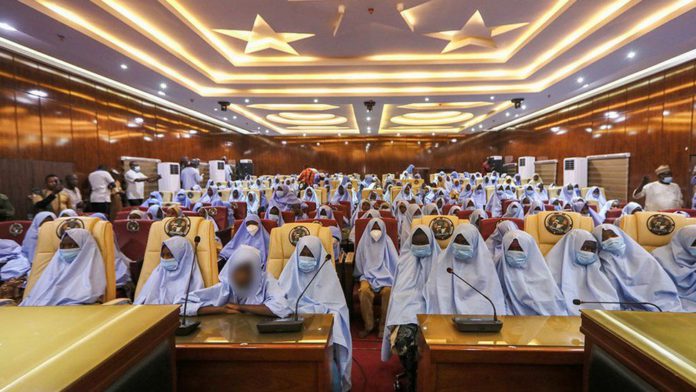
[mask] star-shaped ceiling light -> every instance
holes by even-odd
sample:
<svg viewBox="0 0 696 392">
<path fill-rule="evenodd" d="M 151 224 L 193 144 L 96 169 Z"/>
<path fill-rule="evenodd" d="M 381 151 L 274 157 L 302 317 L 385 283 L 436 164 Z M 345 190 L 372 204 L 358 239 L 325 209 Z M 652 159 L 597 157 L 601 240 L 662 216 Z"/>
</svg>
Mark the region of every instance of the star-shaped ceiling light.
<svg viewBox="0 0 696 392">
<path fill-rule="evenodd" d="M 289 43 L 308 38 L 314 36 L 314 34 L 302 33 L 277 33 L 272 28 L 258 13 L 251 31 L 222 29 L 215 29 L 216 32 L 242 40 L 247 41 L 245 52 L 247 54 L 261 51 L 267 49 L 273 49 L 298 56 L 298 53 Z"/>
<path fill-rule="evenodd" d="M 444 31 L 440 32 L 425 34 L 427 36 L 434 38 L 450 41 L 446 47 L 442 51 L 443 54 L 471 45 L 493 48 L 497 46 L 493 38 L 497 36 L 522 27 L 529 23 L 522 23 L 502 25 L 493 27 L 487 27 L 478 9 L 470 18 L 461 30 Z"/>
</svg>

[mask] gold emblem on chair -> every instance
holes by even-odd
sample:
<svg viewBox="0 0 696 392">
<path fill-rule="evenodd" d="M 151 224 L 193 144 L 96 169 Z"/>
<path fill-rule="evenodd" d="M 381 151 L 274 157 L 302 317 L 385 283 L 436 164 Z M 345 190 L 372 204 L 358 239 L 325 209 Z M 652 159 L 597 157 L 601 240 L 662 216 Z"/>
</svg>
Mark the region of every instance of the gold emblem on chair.
<svg viewBox="0 0 696 392">
<path fill-rule="evenodd" d="M 215 217 L 217 214 L 217 209 L 214 207 L 204 207 L 199 210 L 199 215 L 202 217 L 206 218 L 211 217 Z"/>
<path fill-rule="evenodd" d="M 191 191 L 190 191 L 186 193 L 187 197 L 190 199 L 192 199 L 194 197 L 194 193 Z"/>
<path fill-rule="evenodd" d="M 166 234 L 171 237 L 176 236 L 186 236 L 191 228 L 191 220 L 185 216 L 172 219 L 167 222 L 164 229 Z"/>
<path fill-rule="evenodd" d="M 310 233 L 309 229 L 304 226 L 296 226 L 290 231 L 289 236 L 289 242 L 295 247 L 297 243 L 302 237 L 310 235 Z"/>
<path fill-rule="evenodd" d="M 59 239 L 61 239 L 66 231 L 73 229 L 84 229 L 84 222 L 77 218 L 69 218 L 61 223 L 56 230 L 56 234 Z"/>
<path fill-rule="evenodd" d="M 231 208 L 236 210 L 238 207 L 237 203 L 232 203 L 231 206 Z"/>
<path fill-rule="evenodd" d="M 573 222 L 571 218 L 567 214 L 563 213 L 552 213 L 546 217 L 544 224 L 546 229 L 551 233 L 555 235 L 564 235 L 568 232 L 573 228 Z"/>
<path fill-rule="evenodd" d="M 439 217 L 434 219 L 430 222 L 429 226 L 433 232 L 436 239 L 439 240 L 445 240 L 450 238 L 452 234 L 454 229 L 454 225 L 452 221 L 448 218 L 443 217 Z"/>
<path fill-rule="evenodd" d="M 129 220 L 126 224 L 126 230 L 129 232 L 139 232 L 140 230 L 140 225 L 138 221 L 134 220 Z"/>
<path fill-rule="evenodd" d="M 650 217 L 649 218 L 646 223 L 648 230 L 652 233 L 658 236 L 663 236 L 671 234 L 674 230 L 676 226 L 674 220 L 670 217 L 666 215 L 661 214 L 657 214 Z"/>
<path fill-rule="evenodd" d="M 19 223 L 14 223 L 9 226 L 9 234 L 14 237 L 18 237 L 20 235 L 24 232 L 24 227 Z"/>
</svg>

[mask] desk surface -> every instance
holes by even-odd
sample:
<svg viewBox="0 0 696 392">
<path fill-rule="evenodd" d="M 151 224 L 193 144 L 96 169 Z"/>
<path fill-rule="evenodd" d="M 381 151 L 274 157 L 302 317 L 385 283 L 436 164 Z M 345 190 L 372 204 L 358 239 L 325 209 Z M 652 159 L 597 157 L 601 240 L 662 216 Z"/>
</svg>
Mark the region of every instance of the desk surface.
<svg viewBox="0 0 696 392">
<path fill-rule="evenodd" d="M 582 314 L 645 355 L 669 370 L 692 385 L 696 387 L 696 313 L 625 312 L 596 310 L 583 310 Z"/>
<path fill-rule="evenodd" d="M 467 346 L 524 346 L 584 348 L 584 335 L 580 333 L 580 317 L 566 316 L 499 316 L 503 323 L 503 327 L 499 333 L 463 333 L 456 330 L 452 320 L 453 315 L 428 315 L 420 314 L 418 320 L 426 343 L 430 346 L 444 345 Z"/>
<path fill-rule="evenodd" d="M 201 322 L 200 328 L 190 335 L 176 338 L 177 348 L 187 345 L 210 344 L 246 345 L 289 344 L 314 344 L 327 345 L 332 331 L 333 316 L 326 314 L 309 314 L 301 315 L 304 319 L 304 327 L 303 331 L 295 333 L 259 334 L 255 325 L 266 317 L 244 314 L 221 314 L 203 316 L 192 318 Z"/>
<path fill-rule="evenodd" d="M 3 363 L 0 367 L 0 389 L 17 390 L 60 390 L 70 385 L 116 353 L 129 343 L 137 338 L 152 326 L 178 312 L 178 306 L 113 306 L 94 305 L 88 306 L 36 307 L 0 307 L 0 357 Z"/>
</svg>

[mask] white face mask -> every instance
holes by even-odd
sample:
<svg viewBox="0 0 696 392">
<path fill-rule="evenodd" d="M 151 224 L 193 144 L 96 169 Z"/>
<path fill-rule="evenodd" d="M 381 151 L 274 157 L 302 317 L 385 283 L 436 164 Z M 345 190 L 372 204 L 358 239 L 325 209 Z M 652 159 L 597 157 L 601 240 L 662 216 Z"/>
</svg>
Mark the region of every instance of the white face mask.
<svg viewBox="0 0 696 392">
<path fill-rule="evenodd" d="M 382 231 L 378 229 L 374 229 L 370 231 L 370 235 L 374 241 L 378 241 L 380 239 L 382 235 Z"/>
<path fill-rule="evenodd" d="M 248 232 L 253 236 L 258 232 L 259 228 L 259 226 L 257 225 L 250 225 L 246 226 Z"/>
<path fill-rule="evenodd" d="M 140 166 L 134 166 L 133 169 L 136 172 L 140 172 L 141 170 Z"/>
</svg>

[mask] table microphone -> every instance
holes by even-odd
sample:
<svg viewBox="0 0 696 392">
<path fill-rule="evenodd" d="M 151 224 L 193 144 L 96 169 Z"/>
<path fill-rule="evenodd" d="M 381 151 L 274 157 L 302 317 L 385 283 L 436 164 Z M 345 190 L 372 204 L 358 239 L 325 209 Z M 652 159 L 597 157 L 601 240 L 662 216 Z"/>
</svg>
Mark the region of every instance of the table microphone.
<svg viewBox="0 0 696 392">
<path fill-rule="evenodd" d="M 177 336 L 186 336 L 190 334 L 200 326 L 200 321 L 193 321 L 187 320 L 186 312 L 189 296 L 189 291 L 193 273 L 195 266 L 198 262 L 197 254 L 198 246 L 201 240 L 200 236 L 195 236 L 194 241 L 194 256 L 188 280 L 183 311 L 183 316 L 180 321 L 180 324 L 177 328 L 175 334 Z"/>
<path fill-rule="evenodd" d="M 476 292 L 485 298 L 491 305 L 493 309 L 493 319 L 487 319 L 457 316 L 453 317 L 453 321 L 457 329 L 461 332 L 498 332 L 502 329 L 503 322 L 497 318 L 497 313 L 496 308 L 491 299 L 473 286 L 464 279 L 454 272 L 454 270 L 449 266 L 446 271 L 466 284 Z"/>
<path fill-rule="evenodd" d="M 664 311 L 656 304 L 649 302 L 628 302 L 618 301 L 614 302 L 610 301 L 585 301 L 578 299 L 573 299 L 572 303 L 577 306 L 584 304 L 607 304 L 630 305 L 643 305 L 643 306 L 647 305 L 655 307 L 660 313 Z"/>
<path fill-rule="evenodd" d="M 300 301 L 319 273 L 326 263 L 331 260 L 331 255 L 327 253 L 327 255 L 323 263 L 322 263 L 296 300 L 294 315 L 292 317 L 271 319 L 264 320 L 257 323 L 257 329 L 259 333 L 274 333 L 295 332 L 299 332 L 303 329 L 304 319 L 299 318 L 298 311 Z"/>
</svg>

